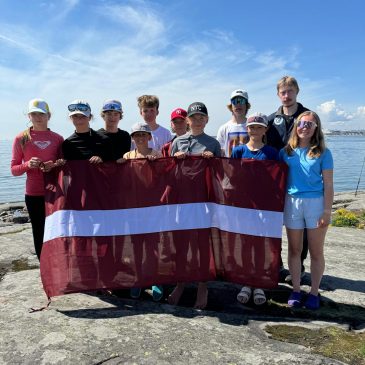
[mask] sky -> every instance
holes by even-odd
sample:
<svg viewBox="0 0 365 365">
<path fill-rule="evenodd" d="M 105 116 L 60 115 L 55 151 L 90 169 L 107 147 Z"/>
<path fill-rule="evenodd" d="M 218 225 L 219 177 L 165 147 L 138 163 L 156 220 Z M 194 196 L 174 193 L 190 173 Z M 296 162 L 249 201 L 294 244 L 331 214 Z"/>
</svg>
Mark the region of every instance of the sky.
<svg viewBox="0 0 365 365">
<path fill-rule="evenodd" d="M 200 101 L 206 104 L 210 118 L 205 132 L 215 136 L 219 127 L 231 117 L 227 106 L 232 91 L 239 88 L 247 90 L 252 108 L 248 113 L 261 112 L 269 115 L 281 105 L 275 91 L 277 82 L 284 75 L 295 76 L 300 86 L 298 101 L 319 113 L 325 129 L 365 130 L 365 26 L 364 17 L 365 3 L 361 0 L 338 1 L 316 0 L 258 0 L 254 1 L 192 0 L 157 1 L 69 0 L 0 0 L 0 140 L 11 139 L 28 126 L 27 107 L 29 99 L 42 98 L 48 102 L 52 113 L 50 128 L 67 138 L 75 131 L 68 117 L 67 106 L 73 99 L 83 99 L 90 103 L 94 117 L 90 127 L 97 130 L 103 126 L 100 111 L 103 101 L 111 98 L 121 100 L 125 114 L 119 128 L 129 131 L 132 124 L 141 120 L 136 99 L 143 94 L 156 94 L 160 100 L 159 124 L 169 128 L 170 112 L 177 107 L 187 108 L 190 103 Z"/>
</svg>

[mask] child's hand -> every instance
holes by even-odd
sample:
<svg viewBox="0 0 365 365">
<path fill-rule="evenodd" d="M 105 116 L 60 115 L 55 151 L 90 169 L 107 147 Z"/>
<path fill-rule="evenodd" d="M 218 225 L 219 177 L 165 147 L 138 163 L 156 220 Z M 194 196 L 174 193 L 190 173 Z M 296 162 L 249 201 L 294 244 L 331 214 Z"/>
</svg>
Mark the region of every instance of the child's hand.
<svg viewBox="0 0 365 365">
<path fill-rule="evenodd" d="M 37 157 L 33 157 L 29 160 L 28 161 L 28 167 L 32 169 L 35 168 L 39 168 L 40 165 L 42 161 Z"/>
<path fill-rule="evenodd" d="M 90 163 L 93 164 L 98 164 L 103 162 L 104 161 L 100 158 L 102 157 L 96 156 L 92 156 L 89 160 Z"/>
<path fill-rule="evenodd" d="M 146 158 L 150 161 L 152 161 L 156 159 L 158 157 L 156 156 L 150 155 L 146 155 Z"/>
<path fill-rule="evenodd" d="M 52 168 L 56 166 L 54 162 L 51 160 L 49 161 L 48 161 L 40 163 L 39 167 L 42 172 L 49 172 Z"/>
<path fill-rule="evenodd" d="M 63 166 L 66 162 L 66 160 L 62 159 L 57 159 L 55 162 L 55 166 Z"/>
<path fill-rule="evenodd" d="M 174 156 L 175 157 L 179 159 L 183 159 L 186 158 L 186 153 L 184 152 L 179 151 L 175 153 Z"/>
<path fill-rule="evenodd" d="M 127 160 L 123 158 L 120 158 L 116 160 L 116 162 L 121 164 L 126 162 Z"/>
<path fill-rule="evenodd" d="M 331 219 L 331 213 L 329 212 L 324 212 L 317 223 L 317 228 L 323 228 L 327 227 L 330 223 Z"/>
<path fill-rule="evenodd" d="M 202 157 L 205 158 L 210 158 L 214 157 L 213 153 L 209 151 L 205 151 L 202 153 Z"/>
</svg>

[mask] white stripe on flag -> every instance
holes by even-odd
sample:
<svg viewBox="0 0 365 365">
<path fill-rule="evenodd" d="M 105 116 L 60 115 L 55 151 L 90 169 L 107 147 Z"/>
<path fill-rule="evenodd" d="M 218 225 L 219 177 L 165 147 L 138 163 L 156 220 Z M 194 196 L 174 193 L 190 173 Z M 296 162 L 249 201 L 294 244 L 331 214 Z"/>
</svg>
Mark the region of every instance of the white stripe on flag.
<svg viewBox="0 0 365 365">
<path fill-rule="evenodd" d="M 242 234 L 278 238 L 282 238 L 283 212 L 278 212 L 234 207 L 211 203 L 191 203 L 189 204 L 178 204 L 114 210 L 59 210 L 46 217 L 44 242 L 60 237 L 87 236 L 106 236 L 140 234 L 166 231 L 199 229 L 215 227 L 225 231 Z"/>
</svg>

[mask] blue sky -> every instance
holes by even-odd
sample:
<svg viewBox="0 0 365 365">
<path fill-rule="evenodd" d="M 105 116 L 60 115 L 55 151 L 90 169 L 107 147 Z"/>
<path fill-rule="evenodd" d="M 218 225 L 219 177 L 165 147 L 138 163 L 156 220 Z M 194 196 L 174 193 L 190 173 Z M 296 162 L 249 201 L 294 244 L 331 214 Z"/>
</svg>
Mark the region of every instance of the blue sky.
<svg viewBox="0 0 365 365">
<path fill-rule="evenodd" d="M 279 107 L 279 101 L 276 95 L 276 83 L 284 75 L 289 74 L 297 78 L 301 89 L 298 100 L 319 113 L 327 129 L 365 129 L 365 77 L 364 66 L 365 24 L 363 17 L 365 7 L 362 0 L 332 1 L 259 0 L 226 2 L 215 0 L 140 1 L 80 0 L 38 1 L 0 0 L 0 139 L 11 139 L 27 126 L 26 108 L 29 100 L 38 96 L 47 100 L 53 113 L 50 125 L 52 129 L 66 137 L 74 131 L 67 117 L 67 104 L 78 97 L 89 101 L 95 116 L 92 126 L 95 130 L 103 126 L 99 113 L 103 100 L 113 98 L 121 100 L 124 108 L 124 118 L 119 127 L 129 130 L 131 125 L 140 120 L 135 98 L 143 94 L 154 94 L 160 96 L 160 113 L 158 122 L 168 128 L 170 111 L 177 106 L 186 107 L 192 102 L 201 101 L 207 105 L 210 117 L 206 132 L 215 135 L 220 125 L 230 119 L 230 114 L 226 107 L 231 91 L 240 87 L 248 91 L 253 112 L 271 113 Z"/>
</svg>

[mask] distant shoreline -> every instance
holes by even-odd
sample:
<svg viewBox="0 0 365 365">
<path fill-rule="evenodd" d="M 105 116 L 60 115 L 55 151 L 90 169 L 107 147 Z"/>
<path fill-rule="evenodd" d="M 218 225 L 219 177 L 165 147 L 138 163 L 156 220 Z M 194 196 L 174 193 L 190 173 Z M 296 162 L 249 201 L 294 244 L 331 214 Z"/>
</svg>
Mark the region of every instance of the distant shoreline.
<svg viewBox="0 0 365 365">
<path fill-rule="evenodd" d="M 324 133 L 327 136 L 365 136 L 365 130 L 325 130 Z"/>
</svg>

